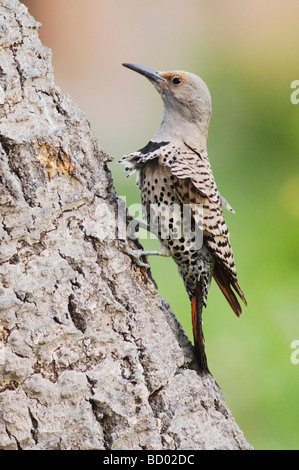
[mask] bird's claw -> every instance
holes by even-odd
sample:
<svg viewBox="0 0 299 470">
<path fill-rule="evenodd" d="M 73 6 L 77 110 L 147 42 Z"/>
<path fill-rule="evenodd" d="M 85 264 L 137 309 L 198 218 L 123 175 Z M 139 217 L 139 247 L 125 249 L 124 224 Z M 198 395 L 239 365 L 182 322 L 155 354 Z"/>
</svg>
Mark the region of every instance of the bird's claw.
<svg viewBox="0 0 299 470">
<path fill-rule="evenodd" d="M 141 260 L 141 257 L 144 257 L 145 255 L 143 250 L 141 249 L 131 249 L 126 243 L 124 249 L 124 251 L 131 257 L 132 257 L 138 266 L 142 267 L 147 269 L 150 268 L 149 264 L 146 263 Z"/>
</svg>

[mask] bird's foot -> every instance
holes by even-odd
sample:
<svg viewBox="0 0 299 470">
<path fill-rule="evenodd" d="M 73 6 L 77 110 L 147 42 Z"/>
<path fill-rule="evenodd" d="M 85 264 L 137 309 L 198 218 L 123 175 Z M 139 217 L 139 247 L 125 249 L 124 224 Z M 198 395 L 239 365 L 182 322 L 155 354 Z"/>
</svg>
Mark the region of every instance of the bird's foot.
<svg viewBox="0 0 299 470">
<path fill-rule="evenodd" d="M 169 251 L 165 247 L 161 246 L 159 250 L 155 250 L 145 251 L 141 249 L 131 249 L 128 245 L 128 243 L 125 243 L 124 250 L 128 255 L 132 257 L 138 266 L 143 267 L 147 269 L 150 268 L 149 264 L 148 264 L 141 260 L 142 257 L 154 255 L 162 256 L 167 257 L 171 256 Z"/>
<path fill-rule="evenodd" d="M 126 253 L 131 257 L 132 257 L 137 265 L 144 268 L 148 269 L 150 268 L 149 264 L 144 262 L 141 258 L 148 254 L 141 249 L 131 249 L 127 243 L 125 243 L 124 248 L 125 253 Z"/>
</svg>

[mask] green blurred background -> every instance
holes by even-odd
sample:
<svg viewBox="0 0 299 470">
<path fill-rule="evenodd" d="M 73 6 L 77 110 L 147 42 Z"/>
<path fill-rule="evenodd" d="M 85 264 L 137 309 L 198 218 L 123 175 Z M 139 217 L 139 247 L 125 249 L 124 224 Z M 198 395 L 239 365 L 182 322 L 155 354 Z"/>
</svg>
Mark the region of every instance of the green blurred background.
<svg viewBox="0 0 299 470">
<path fill-rule="evenodd" d="M 134 177 L 126 179 L 122 168 L 115 163 L 124 154 L 137 150 L 147 143 L 159 125 L 162 114 L 162 104 L 157 93 L 146 79 L 122 67 L 120 62 L 132 62 L 164 70 L 179 69 L 194 72 L 205 80 L 212 94 L 213 110 L 208 141 L 208 151 L 218 188 L 236 211 L 236 215 L 226 213 L 241 285 L 249 302 L 241 319 L 236 318 L 216 285 L 212 285 L 204 318 L 204 327 L 209 365 L 226 398 L 227 403 L 249 442 L 257 449 L 299 449 L 299 366 L 291 363 L 291 342 L 299 338 L 298 304 L 299 264 L 298 234 L 299 230 L 299 106 L 291 103 L 291 82 L 299 78 L 299 2 L 295 0 L 225 0 L 153 0 L 149 1 L 127 0 L 29 0 L 23 2 L 42 25 L 40 36 L 44 44 L 52 48 L 56 83 L 78 103 L 86 114 L 102 148 L 115 159 L 110 165 L 118 195 L 126 196 L 128 205 L 140 201 Z M 151 257 L 150 263 L 161 294 L 169 303 L 190 338 L 192 334 L 189 301 L 173 260 Z M 158 244 L 152 240 L 141 240 L 145 248 L 154 248 Z"/>
</svg>

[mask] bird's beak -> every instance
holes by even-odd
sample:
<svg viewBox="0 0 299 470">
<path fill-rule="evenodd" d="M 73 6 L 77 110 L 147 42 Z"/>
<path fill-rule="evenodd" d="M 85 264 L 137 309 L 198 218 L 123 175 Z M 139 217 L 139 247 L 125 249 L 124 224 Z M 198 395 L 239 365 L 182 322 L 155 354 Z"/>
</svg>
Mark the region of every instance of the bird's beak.
<svg viewBox="0 0 299 470">
<path fill-rule="evenodd" d="M 155 82 L 165 82 L 166 80 L 162 77 L 158 74 L 160 73 L 154 69 L 144 66 L 142 66 L 134 64 L 127 63 L 123 63 L 122 65 L 132 70 L 137 72 L 151 80 Z"/>
</svg>

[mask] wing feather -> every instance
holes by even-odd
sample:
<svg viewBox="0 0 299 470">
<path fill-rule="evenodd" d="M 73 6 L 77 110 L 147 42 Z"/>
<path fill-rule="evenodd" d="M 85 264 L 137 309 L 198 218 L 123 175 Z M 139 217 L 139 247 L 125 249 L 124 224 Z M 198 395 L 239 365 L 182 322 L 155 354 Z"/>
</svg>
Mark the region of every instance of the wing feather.
<svg viewBox="0 0 299 470">
<path fill-rule="evenodd" d="M 203 232 L 203 241 L 214 257 L 215 261 L 215 266 L 213 275 L 218 285 L 225 296 L 234 312 L 240 317 L 242 310 L 234 292 L 237 292 L 244 303 L 247 304 L 244 294 L 238 283 L 237 275 L 233 253 L 230 242 L 230 235 L 224 217 L 222 209 L 222 199 L 217 188 L 212 172 L 206 151 L 195 151 L 189 147 L 184 151 L 176 151 L 171 153 L 165 161 L 165 156 L 162 161 L 178 179 L 175 188 L 183 204 L 190 204 L 191 210 L 196 224 L 202 228 Z"/>
</svg>

